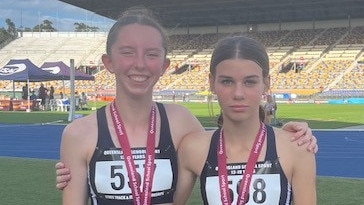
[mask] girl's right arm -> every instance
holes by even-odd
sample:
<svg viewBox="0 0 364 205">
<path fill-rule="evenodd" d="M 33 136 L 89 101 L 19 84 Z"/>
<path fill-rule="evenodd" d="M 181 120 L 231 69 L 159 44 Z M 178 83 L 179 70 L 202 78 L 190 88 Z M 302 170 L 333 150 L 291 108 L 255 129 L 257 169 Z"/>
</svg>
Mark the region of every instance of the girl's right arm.
<svg viewBox="0 0 364 205">
<path fill-rule="evenodd" d="M 70 169 L 72 169 L 72 181 L 69 181 L 67 185 L 63 190 L 62 195 L 63 201 L 62 205 L 86 205 L 88 196 L 87 193 L 87 162 L 86 158 L 87 154 L 85 139 L 82 135 L 77 134 L 78 132 L 75 126 L 71 122 L 65 129 L 62 136 L 61 145 L 61 161 Z"/>
<path fill-rule="evenodd" d="M 178 179 L 177 186 L 175 194 L 174 203 L 176 205 L 182 205 L 186 204 L 195 184 L 196 178 L 200 176 L 202 170 L 205 163 L 209 148 L 212 133 L 204 131 L 195 133 L 185 136 L 179 146 L 177 158 L 178 158 Z"/>
<path fill-rule="evenodd" d="M 316 200 L 316 163 L 314 154 L 302 149 L 293 154 L 296 158 L 293 163 L 294 164 L 293 168 L 292 179 L 293 201 L 295 205 L 308 205 L 306 204 L 314 205 L 317 203 Z"/>
<path fill-rule="evenodd" d="M 179 146 L 177 153 L 178 163 L 178 178 L 176 190 L 174 197 L 174 205 L 185 205 L 191 193 L 194 186 L 196 180 L 196 176 L 190 168 L 191 158 L 191 153 L 189 149 L 190 146 L 188 146 L 186 141 L 190 141 L 184 138 Z"/>
</svg>

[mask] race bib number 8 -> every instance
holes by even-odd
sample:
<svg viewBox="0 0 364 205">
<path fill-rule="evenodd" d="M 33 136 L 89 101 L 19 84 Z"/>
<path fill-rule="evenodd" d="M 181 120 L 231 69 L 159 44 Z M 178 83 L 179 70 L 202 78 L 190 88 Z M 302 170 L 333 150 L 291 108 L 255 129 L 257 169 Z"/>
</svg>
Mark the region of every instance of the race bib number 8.
<svg viewBox="0 0 364 205">
<path fill-rule="evenodd" d="M 256 174 L 252 176 L 251 183 L 249 189 L 248 200 L 247 205 L 252 205 L 257 204 L 266 205 L 279 204 L 280 196 L 281 192 L 280 181 L 280 174 L 266 174 L 262 175 L 260 174 Z M 221 201 L 218 176 L 214 177 L 208 177 L 206 181 L 206 194 L 209 205 L 217 204 L 221 204 Z M 228 177 L 229 189 L 230 197 L 232 201 L 232 205 L 237 203 L 238 193 L 239 187 L 242 179 L 242 175 L 234 175 Z"/>
<path fill-rule="evenodd" d="M 127 172 L 127 168 L 124 161 L 103 161 L 95 163 L 95 183 L 96 189 L 98 193 L 107 194 L 131 194 L 131 191 Z M 156 159 L 155 162 L 153 183 L 152 188 L 152 192 L 166 190 L 171 188 L 173 178 L 172 174 L 172 170 L 169 159 Z M 136 168 L 139 184 L 143 184 L 144 168 L 144 160 L 134 160 Z"/>
</svg>

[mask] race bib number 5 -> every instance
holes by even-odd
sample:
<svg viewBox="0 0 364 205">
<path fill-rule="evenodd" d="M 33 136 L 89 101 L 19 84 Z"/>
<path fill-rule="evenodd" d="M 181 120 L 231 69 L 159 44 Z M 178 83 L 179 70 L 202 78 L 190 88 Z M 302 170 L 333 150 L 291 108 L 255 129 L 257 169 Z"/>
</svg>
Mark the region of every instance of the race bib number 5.
<svg viewBox="0 0 364 205">
<path fill-rule="evenodd" d="M 127 172 L 127 168 L 124 161 L 103 161 L 101 162 L 97 162 L 95 166 L 95 184 L 97 192 L 104 194 L 131 194 L 130 184 Z M 152 192 L 165 190 L 171 188 L 173 176 L 172 175 L 172 169 L 169 160 L 165 159 L 155 159 L 154 175 L 153 182 L 157 182 L 152 184 Z M 138 178 L 139 184 L 143 184 L 144 168 L 144 160 L 134 160 L 137 172 L 136 175 Z"/>
</svg>

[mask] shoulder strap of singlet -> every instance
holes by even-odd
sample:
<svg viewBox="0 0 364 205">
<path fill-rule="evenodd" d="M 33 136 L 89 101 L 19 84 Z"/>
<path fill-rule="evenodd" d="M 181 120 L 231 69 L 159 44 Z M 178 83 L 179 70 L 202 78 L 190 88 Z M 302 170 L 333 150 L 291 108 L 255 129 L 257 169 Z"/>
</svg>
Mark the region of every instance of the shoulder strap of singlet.
<svg viewBox="0 0 364 205">
<path fill-rule="evenodd" d="M 97 116 L 98 134 L 98 139 L 97 146 L 100 147 L 110 147 L 110 145 L 113 145 L 113 141 L 112 141 L 110 133 L 108 127 L 106 115 L 106 106 L 103 106 L 97 110 Z M 100 140 L 100 138 L 102 135 L 102 140 Z"/>
<path fill-rule="evenodd" d="M 169 123 L 165 108 L 163 104 L 158 102 L 156 103 L 160 114 L 161 124 L 160 136 L 159 145 L 160 148 L 169 148 L 167 147 L 173 145 L 173 142 L 171 136 L 170 130 Z"/>
<path fill-rule="evenodd" d="M 209 177 L 210 174 L 208 173 L 212 170 L 215 170 L 215 166 L 216 168 L 218 164 L 217 159 L 217 146 L 219 138 L 220 130 L 222 128 L 218 128 L 220 129 L 215 130 L 211 138 L 210 145 L 207 157 L 203 168 L 201 172 L 200 181 L 200 185 L 202 196 L 202 198 L 206 198 L 205 186 L 207 177 Z"/>
<path fill-rule="evenodd" d="M 276 143 L 275 139 L 275 135 L 274 131 L 272 127 L 268 125 L 266 125 L 267 133 L 267 148 L 265 160 L 269 160 L 272 161 L 277 159 Z"/>
<path fill-rule="evenodd" d="M 176 150 L 173 143 L 172 136 L 170 130 L 169 123 L 167 115 L 165 108 L 163 104 L 157 102 L 158 109 L 160 114 L 161 123 L 160 128 L 160 135 L 159 144 L 158 146 L 161 151 L 162 157 L 164 154 L 164 157 L 169 159 L 172 167 L 173 178 L 172 183 L 170 199 L 171 203 L 173 200 L 173 194 L 176 188 L 177 182 L 178 171 L 177 162 L 177 157 Z"/>
<path fill-rule="evenodd" d="M 221 128 L 217 128 L 219 129 L 215 130 L 213 134 L 211 139 L 209 152 L 207 160 L 208 159 L 211 166 L 217 166 L 217 156 L 216 151 L 217 153 L 217 147 L 219 139 L 220 133 Z"/>
</svg>

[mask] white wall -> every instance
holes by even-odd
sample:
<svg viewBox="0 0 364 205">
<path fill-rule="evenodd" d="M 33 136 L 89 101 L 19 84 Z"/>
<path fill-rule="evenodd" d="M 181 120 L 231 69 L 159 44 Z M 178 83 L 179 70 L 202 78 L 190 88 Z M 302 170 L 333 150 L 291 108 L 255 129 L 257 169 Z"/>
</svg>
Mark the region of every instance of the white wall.
<svg viewBox="0 0 364 205">
<path fill-rule="evenodd" d="M 108 32 L 23 32 L 23 37 L 107 37 Z M 20 37 L 20 32 L 19 35 Z"/>
</svg>

